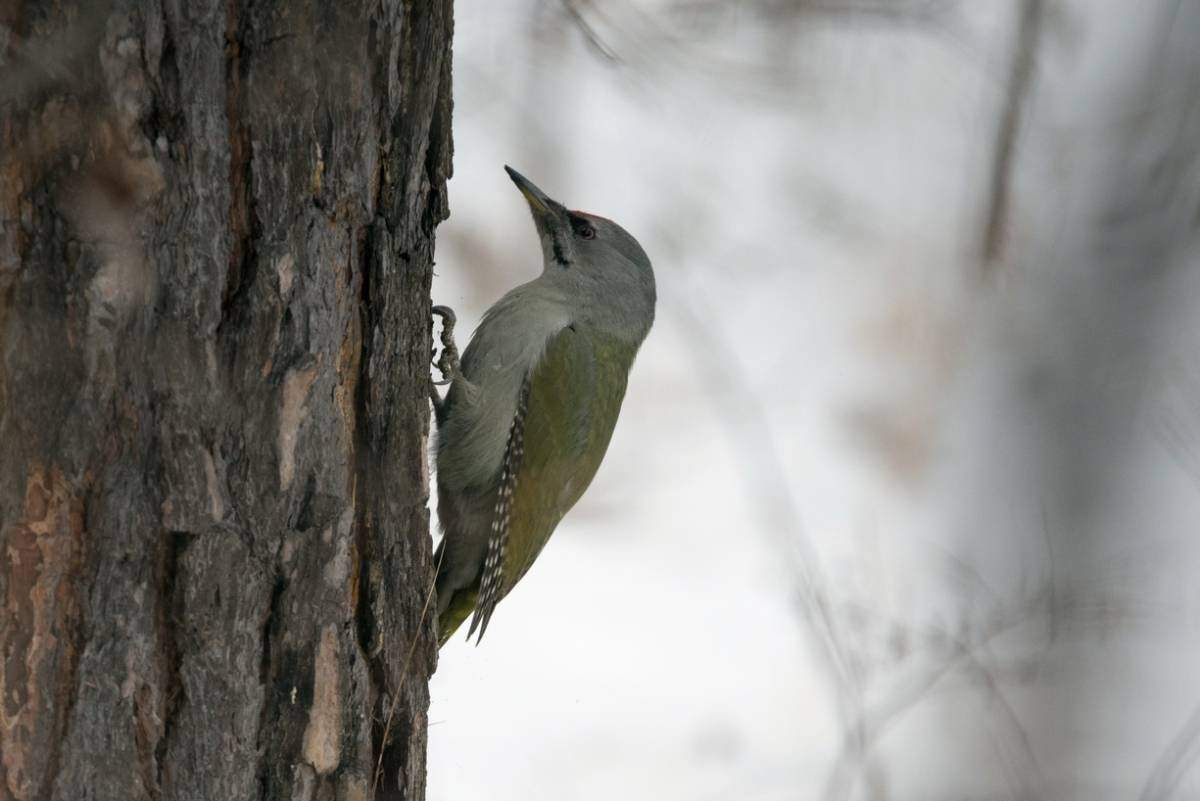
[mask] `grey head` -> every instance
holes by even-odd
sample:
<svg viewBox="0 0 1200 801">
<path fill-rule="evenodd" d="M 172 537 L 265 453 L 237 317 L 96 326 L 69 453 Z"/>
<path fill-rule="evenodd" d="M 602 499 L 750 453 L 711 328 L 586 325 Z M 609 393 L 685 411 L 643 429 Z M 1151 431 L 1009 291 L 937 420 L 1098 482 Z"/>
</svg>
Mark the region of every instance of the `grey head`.
<svg viewBox="0 0 1200 801">
<path fill-rule="evenodd" d="M 627 339 L 640 342 L 648 332 L 653 321 L 656 296 L 655 280 L 650 260 L 635 238 L 613 221 L 596 215 L 569 209 L 551 198 L 518 172 L 507 166 L 506 171 L 525 197 L 531 211 L 543 251 L 543 273 L 535 283 L 546 284 L 561 292 L 577 320 L 595 325 Z"/>
</svg>

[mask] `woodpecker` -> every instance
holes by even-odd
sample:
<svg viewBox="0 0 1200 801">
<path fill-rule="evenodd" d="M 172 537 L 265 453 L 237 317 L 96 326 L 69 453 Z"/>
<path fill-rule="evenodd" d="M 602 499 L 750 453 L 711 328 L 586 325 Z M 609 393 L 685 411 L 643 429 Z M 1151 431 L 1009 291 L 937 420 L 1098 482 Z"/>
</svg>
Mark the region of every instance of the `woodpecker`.
<svg viewBox="0 0 1200 801">
<path fill-rule="evenodd" d="M 651 262 L 638 242 L 620 226 L 606 218 L 567 209 L 510 167 L 504 167 L 528 203 L 541 245 L 543 264 L 540 276 L 509 291 L 487 311 L 460 360 L 453 341 L 454 313 L 444 306 L 433 309 L 443 320 L 443 352 L 438 364 L 450 385 L 444 400 L 434 391 L 438 509 L 443 538 L 435 556 L 439 644 L 444 644 L 469 614 L 474 613 L 467 637 L 483 635 L 496 606 L 527 572 L 559 523 L 589 486 L 606 452 L 624 398 L 629 371 L 655 317 L 656 289 Z"/>
</svg>

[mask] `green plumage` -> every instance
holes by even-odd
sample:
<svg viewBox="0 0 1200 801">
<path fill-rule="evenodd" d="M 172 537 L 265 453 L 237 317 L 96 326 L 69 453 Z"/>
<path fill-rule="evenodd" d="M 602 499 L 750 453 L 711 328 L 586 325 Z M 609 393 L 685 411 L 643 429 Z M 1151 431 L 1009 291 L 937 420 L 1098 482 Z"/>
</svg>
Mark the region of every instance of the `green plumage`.
<svg viewBox="0 0 1200 801">
<path fill-rule="evenodd" d="M 605 454 L 618 417 L 636 347 L 580 323 L 563 329 L 551 338 L 542 356 L 528 376 L 528 400 L 524 418 L 521 466 L 515 475 L 508 528 L 495 602 L 504 597 L 526 573 L 564 515 L 574 506 L 591 482 Z M 439 620 L 440 641 L 444 643 L 476 606 L 483 569 L 472 584 L 453 593 Z M 491 492 L 491 506 L 497 501 L 501 488 L 498 484 Z"/>
<path fill-rule="evenodd" d="M 543 270 L 538 277 L 509 291 L 488 310 L 459 361 L 453 342 L 453 313 L 441 306 L 433 311 L 443 317 L 443 352 L 437 363 L 452 382 L 445 398 L 433 397 L 437 421 L 438 517 L 444 537 L 435 555 L 439 637 L 443 644 L 472 612 L 471 632 L 482 637 L 496 606 L 524 576 L 561 520 L 585 492 L 603 459 L 618 416 L 632 363 L 653 322 L 657 293 L 651 263 L 638 242 L 614 221 L 566 208 L 510 168 L 509 174 L 528 202 L 542 248 Z"/>
</svg>

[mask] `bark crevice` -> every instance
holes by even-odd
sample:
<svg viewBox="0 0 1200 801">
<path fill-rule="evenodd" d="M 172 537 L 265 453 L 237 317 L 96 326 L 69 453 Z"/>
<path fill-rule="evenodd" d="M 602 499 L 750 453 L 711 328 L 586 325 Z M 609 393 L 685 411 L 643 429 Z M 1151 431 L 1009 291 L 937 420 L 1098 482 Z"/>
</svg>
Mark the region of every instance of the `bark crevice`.
<svg viewBox="0 0 1200 801">
<path fill-rule="evenodd" d="M 165 784 L 163 772 L 167 750 L 174 732 L 178 713 L 184 701 L 184 690 L 181 673 L 182 657 L 178 626 L 186 618 L 184 582 L 180 569 L 184 554 L 190 543 L 191 534 L 179 531 L 167 531 L 164 536 L 159 558 L 158 573 L 155 583 L 157 590 L 157 640 L 161 666 L 160 694 L 162 703 L 153 712 L 161 719 L 161 733 L 153 747 L 153 786 L 161 787 Z"/>
</svg>

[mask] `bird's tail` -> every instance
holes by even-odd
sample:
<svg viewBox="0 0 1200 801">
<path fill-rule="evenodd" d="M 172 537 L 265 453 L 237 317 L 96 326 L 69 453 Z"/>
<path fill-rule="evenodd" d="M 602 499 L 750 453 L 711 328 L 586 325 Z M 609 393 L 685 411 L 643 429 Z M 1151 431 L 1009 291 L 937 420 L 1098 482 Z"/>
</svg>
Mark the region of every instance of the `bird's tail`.
<svg viewBox="0 0 1200 801">
<path fill-rule="evenodd" d="M 459 589 L 450 599 L 450 603 L 438 617 L 438 649 L 442 647 L 475 609 L 475 596 L 479 596 L 479 588 Z"/>
<path fill-rule="evenodd" d="M 438 644 L 441 648 L 475 608 L 479 587 L 478 581 L 466 587 L 455 588 L 447 585 L 446 579 L 447 575 L 442 564 L 446 542 L 444 537 L 433 557 L 437 572 L 436 584 L 438 617 Z"/>
<path fill-rule="evenodd" d="M 478 592 L 478 584 L 454 591 L 446 607 L 439 613 L 438 622 L 438 630 L 439 648 L 444 645 L 475 608 Z"/>
</svg>

